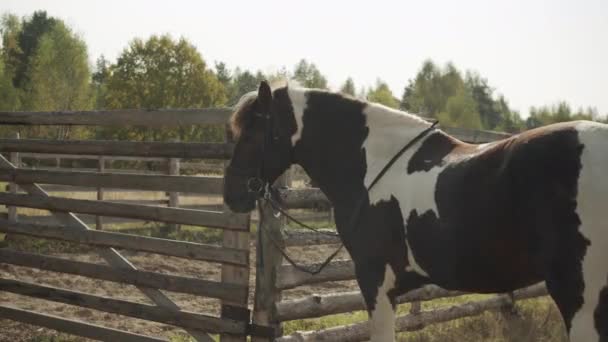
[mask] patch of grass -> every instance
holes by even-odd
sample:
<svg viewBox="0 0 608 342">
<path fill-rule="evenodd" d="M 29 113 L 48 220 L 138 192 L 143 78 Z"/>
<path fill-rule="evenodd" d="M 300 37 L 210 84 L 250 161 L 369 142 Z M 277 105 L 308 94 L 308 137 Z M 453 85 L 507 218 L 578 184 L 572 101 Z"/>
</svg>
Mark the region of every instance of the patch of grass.
<svg viewBox="0 0 608 342">
<path fill-rule="evenodd" d="M 186 225 L 182 226 L 180 230 L 169 234 L 169 238 L 172 239 L 191 242 L 208 243 L 222 243 L 222 230 L 204 227 L 194 226 L 190 226 Z"/>
<path fill-rule="evenodd" d="M 321 330 L 336 326 L 362 322 L 368 319 L 367 311 L 357 311 L 356 312 L 332 315 L 325 316 L 318 318 L 298 320 L 286 322 L 283 325 L 283 331 L 284 335 L 288 335 L 297 331 L 310 331 Z"/>
<path fill-rule="evenodd" d="M 9 247 L 16 250 L 42 254 L 51 253 L 85 253 L 91 251 L 91 247 L 79 244 L 54 240 L 50 240 L 13 234 L 9 234 L 0 245 L 0 247 Z"/>
<path fill-rule="evenodd" d="M 28 342 L 74 342 L 85 341 L 83 340 L 85 339 L 74 336 L 64 334 L 61 334 L 57 335 L 43 335 L 35 336 L 29 339 L 28 338 Z"/>
<path fill-rule="evenodd" d="M 316 229 L 327 229 L 334 230 L 336 229 L 335 224 L 334 222 L 329 222 L 309 221 L 304 221 L 302 222 L 309 226 Z M 292 221 L 288 221 L 288 225 L 284 228 L 291 230 L 296 230 L 303 229 L 300 225 Z"/>
<path fill-rule="evenodd" d="M 397 340 L 411 342 L 440 342 L 473 341 L 514 342 L 566 342 L 567 340 L 561 318 L 552 301 L 547 297 L 543 297 L 516 302 L 516 313 L 486 312 L 478 316 L 454 320 L 449 322 L 430 325 L 418 331 L 399 333 Z M 286 322 L 283 326 L 285 335 L 298 331 L 310 331 L 326 329 L 330 327 L 367 321 L 367 313 L 361 310 L 357 312 L 326 316 L 319 318 L 301 320 Z M 460 297 L 444 298 L 422 303 L 423 310 L 430 310 L 434 308 L 450 306 L 474 300 L 483 300 L 492 295 L 469 295 Z M 405 304 L 398 307 L 398 315 L 405 315 L 409 310 L 409 304 Z"/>
<path fill-rule="evenodd" d="M 179 332 L 181 333 L 175 333 L 170 336 L 169 339 L 170 342 L 194 342 L 195 340 L 189 335 L 185 333 Z"/>
<path fill-rule="evenodd" d="M 449 342 L 462 341 L 529 342 L 566 342 L 567 339 L 561 318 L 552 301 L 545 297 L 517 302 L 515 314 L 496 312 L 486 312 L 481 315 L 429 326 L 419 331 L 399 334 L 399 341 L 418 342 L 444 341 Z"/>
<path fill-rule="evenodd" d="M 169 341 L 172 342 L 195 342 L 196 340 L 189 335 L 185 333 L 181 332 L 173 334 L 169 337 Z M 211 335 L 214 341 L 219 341 L 219 335 Z"/>
</svg>

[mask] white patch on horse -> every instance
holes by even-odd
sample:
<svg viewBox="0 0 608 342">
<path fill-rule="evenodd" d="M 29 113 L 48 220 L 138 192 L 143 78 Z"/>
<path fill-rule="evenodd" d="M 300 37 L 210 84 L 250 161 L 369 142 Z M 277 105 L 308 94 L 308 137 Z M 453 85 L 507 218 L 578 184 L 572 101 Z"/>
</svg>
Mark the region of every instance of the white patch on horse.
<svg viewBox="0 0 608 342">
<path fill-rule="evenodd" d="M 368 186 L 391 158 L 406 144 L 431 125 L 419 117 L 376 104 L 370 104 L 364 109 L 369 129 L 369 133 L 364 145 L 366 153 L 367 171 L 365 178 L 365 185 Z M 438 212 L 434 195 L 437 178 L 443 167 L 434 167 L 426 172 L 415 172 L 409 175 L 407 173 L 407 164 L 424 139 L 416 143 L 397 160 L 374 187 L 369 194 L 372 205 L 382 201 L 390 200 L 393 195 L 398 201 L 404 220 L 408 218 L 412 209 L 421 214 L 431 210 L 438 216 Z M 424 276 L 429 276 L 415 260 L 411 246 L 406 245 L 408 257 L 408 267 L 405 271 L 413 271 Z"/>
<path fill-rule="evenodd" d="M 409 272 L 415 272 L 420 275 L 424 276 L 429 277 L 428 273 L 417 263 L 413 254 L 412 250 L 409 245 L 407 241 L 407 236 L 406 238 L 406 244 L 408 261 L 408 265 L 407 265 L 405 270 Z"/>
<path fill-rule="evenodd" d="M 386 164 L 401 148 L 425 129 L 429 127 L 429 123 L 413 115 L 402 112 L 377 104 L 369 104 L 364 109 L 369 129 L 369 134 L 363 145 L 366 151 L 367 172 L 365 178 L 365 184 L 367 187 Z M 423 141 L 422 139 L 402 155 L 385 174 L 372 190 L 370 194 L 370 203 L 374 204 L 382 200 L 389 200 L 391 196 L 397 197 L 402 208 L 407 208 L 407 213 L 415 208 L 420 213 L 436 209 L 433 192 L 438 171 L 435 167 L 429 172 L 417 172 L 411 175 L 406 174 L 408 161 Z M 425 192 L 413 195 L 417 191 Z"/>
<path fill-rule="evenodd" d="M 608 155 L 605 151 L 608 140 L 608 125 L 589 122 L 582 122 L 575 127 L 579 133 L 579 140 L 584 146 L 581 158 L 582 167 L 579 176 L 577 200 L 577 207 L 576 211 L 581 221 L 579 232 L 592 243 L 588 246 L 582 263 L 583 281 L 584 279 L 583 305 L 575 314 L 571 323 L 570 337 L 571 341 L 599 341 L 599 335 L 594 326 L 594 311 L 598 305 L 600 291 L 606 284 L 606 260 L 608 260 L 608 234 L 606 234 L 605 209 L 603 204 L 608 203 L 608 182 L 597 181 L 605 178 L 605 171 L 608 166 Z"/>
<path fill-rule="evenodd" d="M 489 143 L 480 143 L 482 144 L 477 144 L 476 149 L 479 150 L 483 150 L 491 144 Z"/>
<path fill-rule="evenodd" d="M 390 265 L 386 265 L 384 279 L 382 284 L 378 289 L 375 306 L 371 314 L 371 342 L 393 342 L 395 339 L 395 311 L 387 295 L 388 292 L 394 288 L 396 277 Z"/>
<path fill-rule="evenodd" d="M 306 90 L 298 87 L 288 87 L 288 95 L 290 99 L 292 105 L 297 126 L 297 130 L 295 134 L 291 137 L 292 143 L 293 147 L 301 137 L 303 126 L 303 115 L 307 105 L 307 101 Z"/>
</svg>

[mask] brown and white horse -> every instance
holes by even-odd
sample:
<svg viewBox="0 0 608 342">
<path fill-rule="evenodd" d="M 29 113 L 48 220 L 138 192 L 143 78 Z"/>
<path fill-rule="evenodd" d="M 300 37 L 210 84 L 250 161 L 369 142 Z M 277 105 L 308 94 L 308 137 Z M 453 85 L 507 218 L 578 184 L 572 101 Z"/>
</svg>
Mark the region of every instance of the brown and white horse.
<svg viewBox="0 0 608 342">
<path fill-rule="evenodd" d="M 365 189 L 392 157 L 407 143 L 429 128 L 430 124 L 413 115 L 326 91 L 283 87 L 272 90 L 264 81 L 257 92 L 243 97 L 232 119 L 234 133 L 238 140 L 225 181 L 224 201 L 233 211 L 246 212 L 254 209 L 257 195 L 251 191 L 251 182 L 258 178 L 271 183 L 293 163 L 301 165 L 334 205 L 337 229 L 355 264 L 357 280 L 364 297 L 370 317 L 372 341 L 394 341 L 395 296 L 430 283 L 449 289 L 481 293 L 508 292 L 543 280 L 559 308 L 572 341 L 608 341 L 608 210 L 604 207 L 608 202 L 608 125 L 582 121 L 552 125 L 528 131 L 501 141 L 479 145 L 466 144 L 437 129 L 431 130 L 396 160 L 370 192 Z M 365 199 L 359 210 L 355 209 L 360 198 Z M 350 223 L 356 211 L 356 224 Z"/>
</svg>

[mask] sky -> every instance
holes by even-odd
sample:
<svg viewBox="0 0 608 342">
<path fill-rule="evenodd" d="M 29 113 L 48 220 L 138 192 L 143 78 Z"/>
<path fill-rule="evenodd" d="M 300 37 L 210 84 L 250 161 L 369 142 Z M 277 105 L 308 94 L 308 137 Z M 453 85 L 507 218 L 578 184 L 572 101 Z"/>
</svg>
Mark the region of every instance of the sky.
<svg viewBox="0 0 608 342">
<path fill-rule="evenodd" d="M 402 1 L 272 0 L 239 1 L 135 0 L 0 0 L 0 13 L 10 12 L 22 16 L 42 9 L 66 22 L 87 42 L 91 63 L 102 54 L 113 61 L 133 38 L 168 33 L 176 38 L 185 37 L 196 46 L 210 66 L 216 61 L 224 61 L 229 67 L 270 72 L 286 67 L 289 71 L 302 57 L 313 62 L 328 79 L 331 87 L 337 89 L 351 75 L 357 87 L 374 85 L 377 79 L 385 80 L 399 99 L 408 80 L 414 77 L 426 58 L 441 64 L 452 62 L 461 70 L 468 69 L 479 72 L 498 93 L 505 95 L 512 107 L 526 116 L 530 106 L 553 104 L 564 99 L 574 107 L 593 106 L 602 114 L 608 114 L 608 0 L 514 0 Z"/>
</svg>

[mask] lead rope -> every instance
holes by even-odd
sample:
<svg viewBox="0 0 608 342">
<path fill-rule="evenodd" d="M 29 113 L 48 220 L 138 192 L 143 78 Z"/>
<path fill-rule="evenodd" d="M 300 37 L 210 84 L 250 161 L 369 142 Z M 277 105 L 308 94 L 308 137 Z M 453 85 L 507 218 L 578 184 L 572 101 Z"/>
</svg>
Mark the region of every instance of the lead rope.
<svg viewBox="0 0 608 342">
<path fill-rule="evenodd" d="M 310 268 L 299 264 L 290 257 L 282 246 L 274 238 L 270 233 L 265 235 L 272 244 L 287 261 L 290 264 L 296 269 L 300 271 L 311 275 L 315 275 L 319 273 L 337 256 L 344 246 L 343 243 L 331 254 L 320 264 L 315 268 Z M 259 217 L 258 236 L 260 243 L 258 243 L 258 248 L 260 255 L 258 266 L 264 271 L 264 254 L 262 236 L 262 229 L 265 215 L 263 213 L 262 205 L 260 201 L 258 201 L 258 213 Z M 314 231 L 318 231 L 313 228 L 310 228 Z M 338 236 L 337 233 L 331 236 Z M 268 203 L 273 203 L 272 201 L 268 201 Z"/>
<path fill-rule="evenodd" d="M 282 246 L 271 235 L 266 234 L 269 240 L 273 245 L 287 261 L 292 266 L 299 271 L 313 275 L 319 274 L 337 256 L 344 246 L 343 242 L 320 264 L 315 268 L 310 268 L 299 264 L 290 257 Z M 398 159 L 402 154 L 436 127 L 439 121 L 434 121 L 432 125 L 419 134 L 411 140 L 399 151 L 394 155 L 373 180 L 367 188 L 367 194 L 377 184 L 380 179 Z M 262 198 L 275 210 L 284 215 L 290 220 L 307 229 L 318 233 L 333 236 L 339 235 L 320 231 L 307 225 L 291 216 L 283 209 L 273 197 L 276 190 L 267 184 L 263 191 Z M 264 218 L 263 211 L 260 201 L 258 201 L 259 222 L 258 227 L 258 232 L 260 260 L 260 266 L 263 271 L 264 268 L 263 255 L 262 230 Z M 350 226 L 354 226 L 359 216 L 362 203 L 365 198 L 365 192 L 359 199 L 356 204 L 354 212 L 349 223 Z"/>
</svg>

